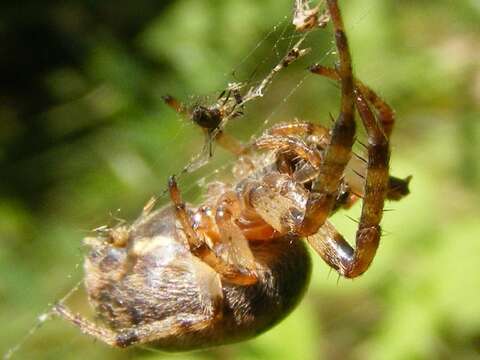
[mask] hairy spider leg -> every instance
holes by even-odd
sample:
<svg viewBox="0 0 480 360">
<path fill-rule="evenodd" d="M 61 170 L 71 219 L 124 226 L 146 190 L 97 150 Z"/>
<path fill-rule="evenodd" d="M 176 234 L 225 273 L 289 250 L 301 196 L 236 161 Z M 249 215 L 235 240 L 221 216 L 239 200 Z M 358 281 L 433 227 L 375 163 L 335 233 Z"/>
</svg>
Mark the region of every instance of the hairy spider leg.
<svg viewBox="0 0 480 360">
<path fill-rule="evenodd" d="M 300 184 L 293 179 L 290 175 L 275 172 L 266 175 L 259 181 L 249 179 L 250 185 L 245 187 L 244 195 L 247 201 L 246 201 L 265 222 L 274 228 L 277 232 L 276 236 L 288 234 L 296 237 L 297 230 L 303 218 L 305 206 L 308 196 L 308 191 Z"/>
<path fill-rule="evenodd" d="M 356 277 L 364 273 L 372 262 L 379 244 L 381 233 L 380 222 L 382 218 L 384 203 L 388 189 L 389 179 L 388 171 L 389 161 L 389 141 L 378 124 L 362 92 L 358 91 L 356 95 L 356 104 L 368 137 L 368 158 L 361 215 L 358 229 L 356 233 L 356 245 L 354 250 L 329 223 L 325 223 L 317 234 L 313 234 L 306 239 L 310 244 L 329 265 L 338 270 L 341 275 L 350 278 Z"/>
<path fill-rule="evenodd" d="M 181 195 L 174 177 L 172 176 L 169 180 L 168 184 L 171 200 L 174 204 L 176 216 L 180 223 L 187 239 L 191 253 L 199 258 L 216 271 L 224 280 L 237 285 L 248 285 L 256 283 L 258 279 L 254 269 L 243 268 L 233 263 L 227 261 L 215 253 L 205 241 L 201 239 L 193 227 L 192 220 L 190 216 L 187 212 L 185 204 L 182 200 Z"/>
<path fill-rule="evenodd" d="M 267 133 L 271 135 L 275 135 L 290 136 L 294 135 L 301 136 L 308 136 L 313 135 L 318 137 L 317 142 L 320 146 L 322 145 L 326 146 L 328 144 L 329 136 L 329 129 L 326 128 L 320 125 L 309 122 L 297 122 L 293 123 L 289 123 L 281 124 L 276 125 L 269 129 Z"/>
<path fill-rule="evenodd" d="M 79 328 L 82 333 L 89 335 L 110 345 L 111 346 L 118 346 L 117 342 L 117 338 L 118 334 L 114 331 L 105 327 L 100 326 L 87 319 L 79 314 L 73 312 L 68 308 L 60 303 L 54 304 L 53 311 L 54 313 L 68 321 Z"/>
<path fill-rule="evenodd" d="M 354 85 L 356 94 L 360 91 L 367 100 L 375 109 L 378 113 L 378 119 L 381 125 L 381 129 L 387 138 L 390 138 L 395 122 L 395 113 L 388 103 L 383 100 L 377 93 L 358 79 L 354 79 Z M 387 192 L 387 200 L 399 200 L 409 194 L 409 189 L 408 187 L 412 177 L 408 175 L 405 179 L 401 179 L 390 175 L 389 182 L 389 189 Z M 314 73 L 337 81 L 341 80 L 336 69 L 317 64 L 311 67 L 310 70 Z"/>
<path fill-rule="evenodd" d="M 393 110 L 387 102 L 379 96 L 376 92 L 366 85 L 361 80 L 354 78 L 354 84 L 355 90 L 360 90 L 368 101 L 378 112 L 378 119 L 382 125 L 382 129 L 386 136 L 390 139 L 395 122 L 395 114 Z M 311 67 L 310 71 L 316 74 L 338 81 L 341 80 L 336 69 L 317 64 Z"/>
<path fill-rule="evenodd" d="M 355 79 L 355 87 L 358 92 L 359 90 L 372 106 L 378 111 L 378 119 L 381 125 L 381 129 L 389 140 L 395 123 L 395 114 L 392 108 L 379 96 L 369 87 L 365 85 L 361 80 Z"/>
<path fill-rule="evenodd" d="M 299 123 L 282 124 L 276 125 L 269 129 L 266 134 L 265 134 L 254 142 L 252 147 L 257 147 L 259 149 L 276 149 L 275 145 L 286 146 L 297 149 L 301 157 L 300 152 L 307 156 L 306 160 L 311 160 L 316 163 L 317 155 L 306 155 L 312 153 L 303 142 L 297 141 L 292 137 L 288 137 L 289 140 L 284 139 L 280 140 L 280 144 L 275 144 L 275 139 L 280 139 L 280 137 L 286 137 L 289 135 L 299 135 L 303 136 L 314 135 L 318 137 L 319 144 L 324 144 L 327 137 L 328 139 L 328 129 L 319 125 L 308 122 L 297 122 Z M 219 139 L 217 136 L 216 140 L 223 148 L 229 151 L 233 154 L 239 156 L 248 154 L 252 146 L 244 145 L 234 137 L 228 134 L 222 133 L 223 134 Z M 294 146 L 288 146 L 290 141 Z"/>
<path fill-rule="evenodd" d="M 329 129 L 317 124 L 306 122 L 299 122 L 295 123 L 289 123 L 276 125 L 266 132 L 271 135 L 281 135 L 286 136 L 291 135 L 304 137 L 312 135 L 316 137 L 315 142 L 321 149 L 325 149 L 330 139 Z M 408 176 L 404 180 L 394 176 L 389 176 L 389 184 L 387 194 L 387 199 L 397 201 L 409 194 L 408 186 L 412 177 Z M 343 197 L 349 196 L 351 199 L 346 199 L 342 205 L 343 208 L 350 208 L 357 200 L 363 196 L 363 189 L 352 188 L 350 184 L 345 184 L 345 190 Z M 376 103 L 383 102 L 382 108 L 390 108 L 390 112 L 393 116 L 393 112 L 389 106 L 368 87 L 367 100 L 374 97 L 370 94 L 375 94 Z M 339 79 L 335 69 L 327 68 L 326 69 L 336 73 L 336 79 Z M 372 103 L 376 108 L 380 112 L 374 103 Z M 361 160 L 366 162 L 367 161 L 363 159 Z M 362 86 L 362 93 L 364 93 Z"/>
<path fill-rule="evenodd" d="M 215 317 L 214 313 L 210 314 L 194 314 L 186 313 L 174 315 L 161 320 L 146 324 L 136 325 L 135 327 L 123 329 L 116 331 L 98 325 L 78 314 L 74 313 L 62 304 L 56 304 L 53 309 L 55 313 L 76 326 L 84 333 L 104 342 L 113 347 L 119 347 L 123 348 L 132 345 L 148 343 L 161 340 L 162 338 L 183 335 L 187 332 L 192 332 L 199 331 L 211 325 Z"/>
<path fill-rule="evenodd" d="M 301 122 L 290 124 L 280 124 L 275 126 L 270 129 L 252 145 L 258 149 L 280 150 L 278 161 L 279 171 L 292 175 L 297 182 L 303 183 L 315 177 L 318 172 L 321 161 L 321 154 L 313 148 L 306 145 L 302 139 L 294 136 L 298 136 L 303 137 L 312 135 L 316 136 L 315 142 L 321 149 L 325 149 L 330 139 L 329 134 L 327 129 L 319 125 L 306 122 Z M 344 184 L 340 187 L 344 190 L 337 195 L 333 210 L 337 210 L 340 207 L 347 209 L 351 207 L 358 199 L 363 197 L 363 189 L 358 189 L 343 180 Z M 393 177 L 389 177 L 389 186 L 387 194 L 387 198 L 393 200 L 398 200 L 408 194 L 408 184 L 403 180 Z M 311 166 L 293 170 L 287 167 L 282 168 L 282 156 L 289 152 L 308 162 Z M 363 174 L 358 175 L 364 178 Z"/>
<path fill-rule="evenodd" d="M 327 4 L 334 28 L 336 44 L 340 58 L 339 73 L 341 84 L 341 111 L 333 127 L 330 141 L 326 148 L 318 176 L 314 183 L 308 201 L 304 220 L 299 230 L 299 235 L 306 236 L 315 234 L 324 223 L 332 210 L 334 206 L 338 190 L 345 168 L 350 160 L 354 141 L 355 132 L 354 109 L 353 79 L 351 58 L 339 7 L 336 0 L 327 0 Z"/>
<path fill-rule="evenodd" d="M 254 274 L 256 266 L 254 257 L 249 247 L 247 239 L 242 230 L 235 221 L 240 218 L 242 210 L 243 209 L 235 191 L 226 191 L 218 200 L 215 215 L 215 220 L 220 237 L 219 243 L 213 245 L 215 249 L 219 248 L 221 253 L 223 253 L 228 260 L 240 268 L 247 269 Z"/>
<path fill-rule="evenodd" d="M 389 138 L 386 137 L 369 106 L 362 91 L 358 90 L 355 99 L 357 108 L 361 119 L 367 133 L 368 143 L 368 157 L 367 168 L 365 177 L 364 194 L 362 212 L 360 220 L 360 228 L 368 228 L 378 226 L 382 218 L 384 201 L 388 190 L 389 178 L 389 161 L 390 155 Z"/>
<path fill-rule="evenodd" d="M 319 152 L 315 149 L 310 148 L 302 139 L 291 136 L 267 135 L 262 136 L 254 142 L 254 147 L 258 149 L 267 149 L 280 151 L 284 152 L 289 151 L 293 153 L 297 156 L 309 162 L 315 169 L 319 169 L 322 159 Z"/>
</svg>

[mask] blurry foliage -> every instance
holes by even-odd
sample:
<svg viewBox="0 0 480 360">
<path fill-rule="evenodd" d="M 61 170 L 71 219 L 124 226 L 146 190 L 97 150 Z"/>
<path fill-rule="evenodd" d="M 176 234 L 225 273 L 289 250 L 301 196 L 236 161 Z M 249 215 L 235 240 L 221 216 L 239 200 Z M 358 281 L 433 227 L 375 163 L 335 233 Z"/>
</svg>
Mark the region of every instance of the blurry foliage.
<svg viewBox="0 0 480 360">
<path fill-rule="evenodd" d="M 280 30 L 265 40 L 252 57 L 244 58 L 291 10 L 291 0 L 255 0 L 101 1 L 29 1 L 0 4 L 0 199 L 0 348 L 2 352 L 17 343 L 51 302 L 59 298 L 81 278 L 82 240 L 89 230 L 119 217 L 132 219 L 151 195 L 162 193 L 168 174 L 177 173 L 202 146 L 200 132 L 163 105 L 160 96 L 169 93 L 196 103 L 190 94 L 212 94 L 211 100 L 225 87 L 239 63 L 238 75 L 242 80 L 260 64 L 263 72 L 275 63 L 274 49 Z M 274 329 L 252 341 L 208 351 L 173 356 L 139 349 L 115 350 L 94 342 L 61 320 L 49 321 L 20 348 L 17 359 L 370 359 L 472 359 L 480 357 L 480 226 L 479 222 L 480 142 L 479 108 L 480 98 L 480 6 L 476 0 L 410 1 L 359 0 L 342 2 L 357 75 L 384 96 L 397 111 L 398 122 L 393 140 L 392 171 L 399 176 L 413 175 L 412 194 L 401 203 L 387 204 L 384 224 L 385 236 L 372 269 L 356 281 L 339 280 L 315 255 L 314 277 L 306 299 L 290 317 Z M 323 57 L 331 45 L 331 31 L 318 31 L 309 44 L 315 48 L 311 56 L 288 69 L 261 100 L 247 107 L 245 116 L 231 124 L 230 131 L 244 140 L 260 129 L 262 120 L 271 115 L 272 121 L 285 121 L 294 117 L 325 122 L 329 113 L 338 113 L 339 90 L 329 81 L 311 76 L 304 79 L 306 65 L 318 61 L 333 63 L 335 56 Z M 181 182 L 193 202 L 202 189 L 194 184 L 203 171 Z M 333 220 L 346 234 L 353 235 L 355 225 L 341 213 Z M 82 291 L 71 299 L 76 309 L 89 313 Z M 298 92 L 281 102 L 301 80 Z M 219 149 L 220 160 L 229 156 Z"/>
</svg>

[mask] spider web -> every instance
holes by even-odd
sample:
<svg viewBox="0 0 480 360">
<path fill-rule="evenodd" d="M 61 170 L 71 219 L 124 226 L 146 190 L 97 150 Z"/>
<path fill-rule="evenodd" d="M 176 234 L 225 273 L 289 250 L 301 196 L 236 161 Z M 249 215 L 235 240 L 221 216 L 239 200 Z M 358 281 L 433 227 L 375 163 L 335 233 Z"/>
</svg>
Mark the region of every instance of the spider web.
<svg viewBox="0 0 480 360">
<path fill-rule="evenodd" d="M 287 68 L 283 68 L 279 71 L 275 69 L 289 51 L 295 47 L 304 49 L 313 48 L 312 54 L 306 54 L 307 64 L 332 62 L 336 53 L 334 42 L 330 40 L 330 46 L 320 51 L 314 37 L 319 36 L 332 38 L 331 31 L 319 28 L 303 33 L 296 33 L 291 23 L 292 16 L 284 16 L 232 69 L 225 77 L 226 89 L 229 83 L 238 82 L 238 76 L 242 71 L 248 74 L 246 80 L 240 81 L 242 87 L 250 90 L 251 95 L 244 104 L 246 113 L 251 103 L 260 102 L 268 95 L 275 86 L 275 82 L 279 73 L 295 71 L 302 74 L 285 93 L 276 100 L 274 105 L 265 115 L 261 117 L 262 121 L 258 123 L 255 130 L 251 132 L 250 141 L 258 136 L 272 124 L 297 91 L 303 87 L 308 78 L 312 76 L 305 66 L 301 67 L 295 61 Z M 202 151 L 191 158 L 175 175 L 178 181 L 187 176 L 197 179 L 192 183 L 182 188 L 182 192 L 187 194 L 195 188 L 204 189 L 206 184 L 212 181 L 229 175 L 229 170 L 235 161 L 233 157 L 221 164 L 215 163 L 216 154 L 212 157 L 208 155 L 207 148 L 210 144 L 206 142 Z M 38 315 L 34 324 L 16 343 L 3 354 L 3 359 L 17 358 L 17 354 L 22 348 L 38 331 L 46 322 L 54 317 L 52 309 L 53 304 L 48 304 L 45 310 Z M 268 54 L 259 60 L 253 69 L 247 68 L 247 63 L 261 50 L 268 45 L 266 41 L 272 38 L 276 39 Z M 65 302 L 82 287 L 83 279 L 81 279 L 56 302 Z M 168 189 L 164 189 L 154 199 L 161 204 L 166 202 Z M 77 277 L 80 269 L 80 263 L 75 263 L 72 273 L 66 276 L 72 278 Z M 227 118 L 221 125 L 219 129 L 223 130 L 231 119 Z M 212 168 L 202 174 L 202 170 L 210 165 Z M 246 116 L 241 116 L 236 122 L 245 120 Z M 83 260 L 79 254 L 79 261 Z M 368 8 L 364 14 L 368 14 Z M 209 102 L 209 96 L 205 101 Z M 359 20 L 363 20 L 363 15 Z M 212 96 L 210 100 L 216 98 Z"/>
</svg>

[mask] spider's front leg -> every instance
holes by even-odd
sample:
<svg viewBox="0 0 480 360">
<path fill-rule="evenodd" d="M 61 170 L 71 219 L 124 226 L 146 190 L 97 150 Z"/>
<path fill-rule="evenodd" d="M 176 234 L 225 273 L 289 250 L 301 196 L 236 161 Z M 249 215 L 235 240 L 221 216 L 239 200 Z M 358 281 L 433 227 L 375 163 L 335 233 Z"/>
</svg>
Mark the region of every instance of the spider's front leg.
<svg viewBox="0 0 480 360">
<path fill-rule="evenodd" d="M 233 261 L 226 256 L 220 256 L 223 254 L 218 254 L 201 238 L 194 228 L 191 218 L 187 211 L 174 177 L 171 177 L 168 184 L 171 198 L 175 208 L 176 216 L 181 225 L 189 245 L 191 253 L 199 258 L 216 271 L 224 280 L 237 285 L 250 285 L 256 283 L 258 280 L 253 261 L 237 262 Z M 247 240 L 242 237 L 237 236 L 242 234 L 235 230 L 235 225 L 231 219 L 228 207 L 225 205 L 224 209 L 220 209 L 221 213 L 216 216 L 217 223 L 219 219 L 224 222 L 219 225 L 225 226 L 220 230 L 221 241 L 224 241 L 226 251 L 233 246 L 232 241 L 236 241 L 243 249 L 248 248 L 248 244 L 244 244 Z M 229 203 L 226 199 L 224 203 Z"/>
<path fill-rule="evenodd" d="M 388 103 L 383 100 L 378 94 L 360 80 L 355 78 L 354 83 L 355 91 L 361 91 L 364 96 L 374 107 L 378 112 L 378 117 L 385 135 L 390 138 L 395 122 L 395 113 Z M 338 71 L 335 69 L 318 64 L 314 64 L 310 69 L 311 72 L 340 82 L 340 77 Z"/>
<path fill-rule="evenodd" d="M 188 333 L 199 331 L 211 325 L 215 320 L 215 313 L 209 314 L 202 314 L 180 313 L 161 320 L 117 330 L 112 330 L 98 325 L 85 318 L 80 315 L 73 312 L 62 304 L 56 304 L 53 309 L 54 313 L 78 327 L 84 334 L 91 336 L 113 347 L 120 347 L 122 348 L 134 345 L 150 343 L 156 341 L 160 341 L 165 338 L 184 335 Z"/>
<path fill-rule="evenodd" d="M 384 100 L 373 90 L 358 79 L 354 79 L 355 92 L 356 94 L 360 93 L 374 108 L 377 112 L 380 125 L 382 131 L 389 140 L 395 124 L 395 113 L 388 103 Z M 411 175 L 404 179 L 401 179 L 390 175 L 389 182 L 389 189 L 387 193 L 387 200 L 399 200 L 409 194 L 409 183 L 411 179 Z M 336 69 L 327 67 L 322 65 L 316 64 L 310 68 L 310 71 L 316 74 L 338 81 L 340 81 L 340 77 Z M 362 100 L 356 97 L 357 108 L 363 106 L 357 103 Z M 361 192 L 360 188 L 355 190 Z"/>
<path fill-rule="evenodd" d="M 383 129 L 379 125 L 368 104 L 362 91 L 367 89 L 361 86 L 355 88 L 348 45 L 337 0 L 326 0 L 335 31 L 335 39 L 341 63 L 336 71 L 341 84 L 341 112 L 332 129 L 331 140 L 327 146 L 323 157 L 318 177 L 314 183 L 307 203 L 305 217 L 298 235 L 310 237 L 309 241 L 327 263 L 340 271 L 341 275 L 351 278 L 361 275 L 367 270 L 374 257 L 379 244 L 381 233 L 380 223 L 383 213 L 383 208 L 389 185 L 389 140 Z M 324 223 L 333 209 L 343 174 L 351 156 L 355 133 L 354 112 L 355 102 L 368 136 L 368 158 L 365 179 L 362 212 L 356 236 L 356 245 L 355 250 L 341 237 L 336 232 L 328 231 L 328 225 Z M 383 119 L 382 123 L 386 125 L 388 136 L 393 124 L 393 115 L 388 119 Z M 332 236 L 321 236 L 325 231 Z"/>
<path fill-rule="evenodd" d="M 340 63 L 338 71 L 341 84 L 341 110 L 332 130 L 330 142 L 327 146 L 321 164 L 319 174 L 313 186 L 307 205 L 304 220 L 299 230 L 299 235 L 304 236 L 315 234 L 325 222 L 333 208 L 344 171 L 350 159 L 355 136 L 353 79 L 351 58 L 339 8 L 336 0 L 327 0 L 327 4 L 334 28 L 336 45 L 339 53 Z"/>
<path fill-rule="evenodd" d="M 307 239 L 312 246 L 329 265 L 338 270 L 341 275 L 351 278 L 361 275 L 367 270 L 373 259 L 379 244 L 381 233 L 380 223 L 383 213 L 383 208 L 389 185 L 389 141 L 378 124 L 361 91 L 357 92 L 357 107 L 368 136 L 368 157 L 361 217 L 356 235 L 356 246 L 353 250 L 342 236 L 327 222 L 319 230 L 316 234 L 312 234 Z"/>
</svg>

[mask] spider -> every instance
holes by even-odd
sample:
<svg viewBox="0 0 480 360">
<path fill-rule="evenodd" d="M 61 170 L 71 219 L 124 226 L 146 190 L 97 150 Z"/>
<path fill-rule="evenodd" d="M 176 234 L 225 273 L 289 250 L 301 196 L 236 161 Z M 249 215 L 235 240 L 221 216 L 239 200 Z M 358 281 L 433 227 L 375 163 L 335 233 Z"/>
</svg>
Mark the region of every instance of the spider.
<svg viewBox="0 0 480 360">
<path fill-rule="evenodd" d="M 196 207 L 185 204 L 174 177 L 167 182 L 172 203 L 155 211 L 153 200 L 145 206 L 141 215 L 132 225 L 121 224 L 111 229 L 104 229 L 95 237 L 86 238 L 85 242 L 91 249 L 85 260 L 85 283 L 90 302 L 99 316 L 107 326 L 97 324 L 73 312 L 62 303 L 55 305 L 54 312 L 80 328 L 82 332 L 115 347 L 144 344 L 170 351 L 182 351 L 235 342 L 253 337 L 265 331 L 281 320 L 298 304 L 308 284 L 311 265 L 306 243 L 310 245 L 330 267 L 346 278 L 356 278 L 368 269 L 375 255 L 381 236 L 380 224 L 385 199 L 399 200 L 408 194 L 409 178 L 403 180 L 389 175 L 389 140 L 394 124 L 394 112 L 376 93 L 353 76 L 349 49 L 337 0 L 327 0 L 327 7 L 333 24 L 340 65 L 334 69 L 315 64 L 310 70 L 314 73 L 339 81 L 341 86 L 341 102 L 340 113 L 331 129 L 309 122 L 293 122 L 274 126 L 250 144 L 232 151 L 239 156 L 233 169 L 234 183 L 218 182 L 210 184 L 205 202 Z M 335 211 L 348 208 L 361 197 L 363 204 L 354 249 L 327 219 Z M 366 161 L 351 156 L 355 130 L 354 114 L 356 108 L 368 136 Z M 360 163 L 356 174 L 350 171 L 356 162 Z"/>
</svg>

